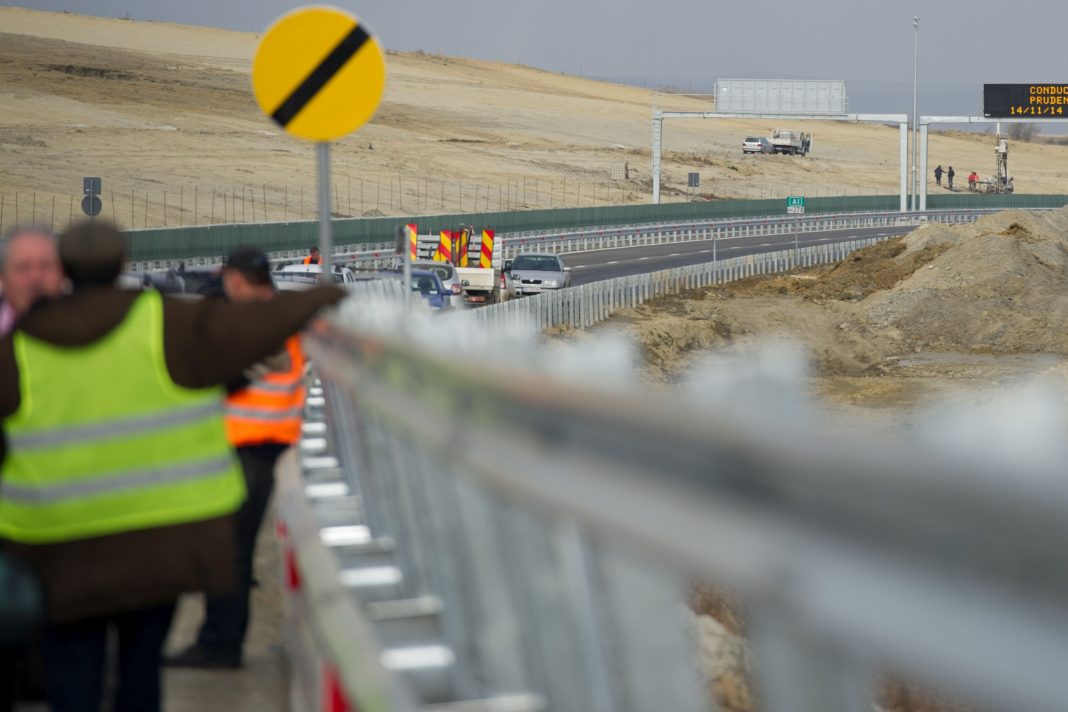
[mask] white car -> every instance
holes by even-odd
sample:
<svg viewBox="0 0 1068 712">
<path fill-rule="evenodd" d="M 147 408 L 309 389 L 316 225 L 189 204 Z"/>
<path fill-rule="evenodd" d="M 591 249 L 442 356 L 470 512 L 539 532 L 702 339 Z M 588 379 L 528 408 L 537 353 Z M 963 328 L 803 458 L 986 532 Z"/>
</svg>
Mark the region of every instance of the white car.
<svg viewBox="0 0 1068 712">
<path fill-rule="evenodd" d="M 774 149 L 769 140 L 765 137 L 747 137 L 742 144 L 743 153 L 762 153 L 766 154 L 773 153 Z"/>
<path fill-rule="evenodd" d="M 322 273 L 322 265 L 288 264 L 277 266 L 272 273 L 272 277 L 279 291 L 298 291 L 308 289 L 319 283 Z M 335 264 L 332 268 L 333 277 L 336 284 L 348 289 L 358 281 L 355 275 L 351 269 Z"/>
</svg>

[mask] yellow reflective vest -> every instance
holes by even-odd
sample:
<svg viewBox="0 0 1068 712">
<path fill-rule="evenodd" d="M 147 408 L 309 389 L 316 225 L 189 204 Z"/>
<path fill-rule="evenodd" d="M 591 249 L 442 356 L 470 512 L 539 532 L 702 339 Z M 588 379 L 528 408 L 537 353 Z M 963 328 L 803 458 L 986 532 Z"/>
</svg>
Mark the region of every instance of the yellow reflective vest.
<svg viewBox="0 0 1068 712">
<path fill-rule="evenodd" d="M 16 331 L 13 342 L 19 374 L 20 406 L 3 424 L 8 441 L 7 455 L 0 470 L 0 537 L 25 544 L 48 544 L 205 520 L 235 512 L 245 497 L 244 479 L 225 434 L 222 388 L 190 389 L 177 385 L 168 374 L 164 354 L 162 297 L 155 291 L 148 291 L 137 297 L 121 324 L 100 340 L 84 347 L 62 348 Z"/>
</svg>

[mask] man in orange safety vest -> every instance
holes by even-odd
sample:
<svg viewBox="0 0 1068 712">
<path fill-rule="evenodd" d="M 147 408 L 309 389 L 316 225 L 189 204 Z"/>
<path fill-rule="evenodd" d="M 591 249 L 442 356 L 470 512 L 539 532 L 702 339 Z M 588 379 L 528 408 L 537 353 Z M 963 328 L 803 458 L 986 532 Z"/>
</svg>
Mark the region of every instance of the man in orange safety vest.
<svg viewBox="0 0 1068 712">
<path fill-rule="evenodd" d="M 227 436 L 236 450 L 246 479 L 248 498 L 237 515 L 236 549 L 237 553 L 237 587 L 231 594 L 207 597 L 205 618 L 195 644 L 166 661 L 170 666 L 201 668 L 241 668 L 243 643 L 249 620 L 255 543 L 274 484 L 274 468 L 279 456 L 300 438 L 305 394 L 305 361 L 298 336 L 294 335 L 286 343 L 283 351 L 255 367 L 241 387 L 230 390 L 226 404 Z M 276 295 L 267 256 L 257 249 L 241 248 L 231 253 L 223 270 L 223 288 L 228 299 L 237 302 L 268 301 Z"/>
</svg>

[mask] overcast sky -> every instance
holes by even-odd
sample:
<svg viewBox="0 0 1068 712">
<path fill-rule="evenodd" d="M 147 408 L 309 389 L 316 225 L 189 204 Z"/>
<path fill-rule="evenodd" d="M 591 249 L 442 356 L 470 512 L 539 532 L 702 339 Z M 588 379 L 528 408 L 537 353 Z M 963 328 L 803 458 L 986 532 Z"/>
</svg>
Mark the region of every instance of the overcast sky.
<svg viewBox="0 0 1068 712">
<path fill-rule="evenodd" d="M 912 15 L 920 15 L 920 73 L 925 82 L 974 83 L 977 88 L 984 82 L 1068 81 L 1067 2 L 1050 0 L 764 0 L 458 0 L 342 0 L 336 3 L 363 17 L 389 49 L 426 51 L 523 63 L 557 71 L 601 77 L 800 78 L 912 81 Z M 65 10 L 105 16 L 124 16 L 259 31 L 295 4 L 281 0 L 8 0 L 11 4 L 47 10 Z"/>
</svg>

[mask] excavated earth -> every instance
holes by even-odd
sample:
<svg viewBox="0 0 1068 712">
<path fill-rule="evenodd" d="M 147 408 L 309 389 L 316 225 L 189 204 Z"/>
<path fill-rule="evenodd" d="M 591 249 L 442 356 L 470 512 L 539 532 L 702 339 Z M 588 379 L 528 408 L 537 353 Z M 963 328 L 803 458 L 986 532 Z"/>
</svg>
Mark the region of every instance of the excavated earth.
<svg viewBox="0 0 1068 712">
<path fill-rule="evenodd" d="M 1068 210 L 1044 212 L 1005 211 L 962 226 L 927 224 L 908 234 L 856 252 L 844 263 L 803 272 L 747 280 L 659 299 L 617 314 L 606 328 L 623 328 L 641 347 L 646 382 L 667 387 L 684 381 L 696 360 L 709 353 L 739 353 L 770 337 L 785 337 L 803 344 L 812 358 L 814 391 L 839 406 L 871 409 L 910 408 L 932 397 L 941 398 L 980 387 L 988 391 L 1034 377 L 1037 373 L 1054 368 L 1044 379 L 1054 383 L 1068 382 L 1068 367 L 1057 367 L 1068 358 L 1068 219 Z"/>
<path fill-rule="evenodd" d="M 980 403 L 1011 386 L 1027 383 L 1068 392 L 1068 210 L 1045 212 L 1003 212 L 964 226 L 925 225 L 908 234 L 857 252 L 842 264 L 802 272 L 747 280 L 659 299 L 616 315 L 603 329 L 622 329 L 638 343 L 642 357 L 644 381 L 659 389 L 680 388 L 705 356 L 744 353 L 770 338 L 784 337 L 804 345 L 811 357 L 811 389 L 832 412 L 882 427 L 903 427 L 929 401 Z M 719 708 L 739 712 L 758 709 L 741 604 L 713 589 L 700 586 L 691 600 L 700 663 Z M 883 685 L 877 708 L 895 712 L 950 712 L 964 709 L 936 693 L 890 679 Z"/>
</svg>

